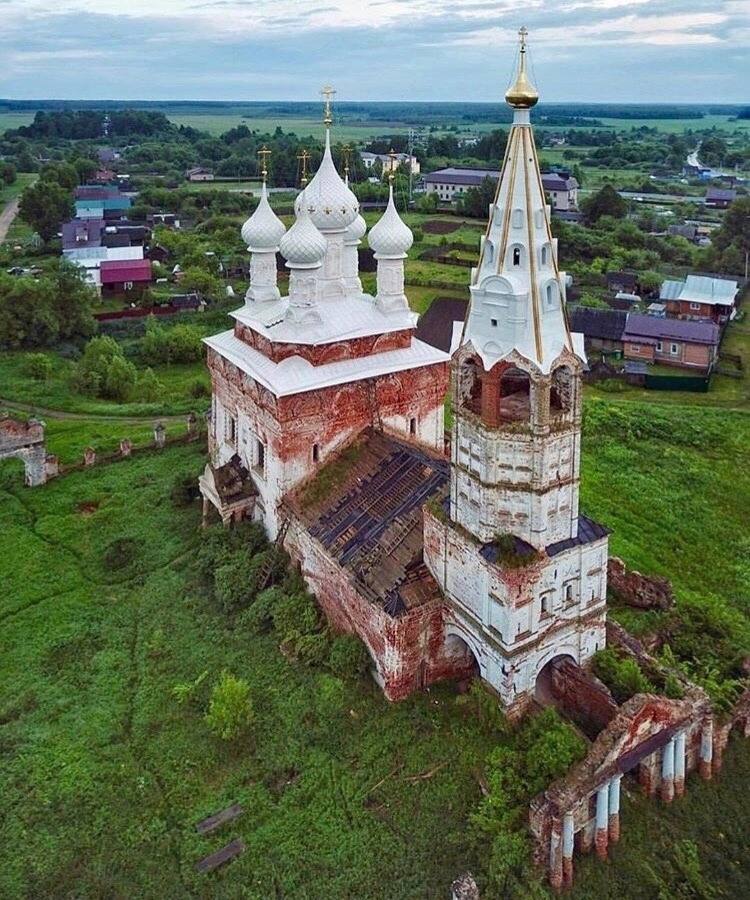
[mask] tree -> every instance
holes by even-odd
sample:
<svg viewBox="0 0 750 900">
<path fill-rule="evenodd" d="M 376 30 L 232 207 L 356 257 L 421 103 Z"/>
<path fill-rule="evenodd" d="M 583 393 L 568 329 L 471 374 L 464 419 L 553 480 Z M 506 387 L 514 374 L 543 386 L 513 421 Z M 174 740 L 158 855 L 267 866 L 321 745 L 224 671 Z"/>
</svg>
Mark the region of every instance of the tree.
<svg viewBox="0 0 750 900">
<path fill-rule="evenodd" d="M 437 192 L 431 191 L 423 193 L 419 196 L 416 202 L 417 211 L 424 213 L 432 213 L 436 212 L 438 205 L 438 199 Z"/>
<path fill-rule="evenodd" d="M 0 271 L 0 346 L 11 349 L 39 346 L 48 346 L 56 341 L 59 336 L 59 321 L 53 309 L 54 299 L 53 287 L 49 279 L 34 280 L 30 278 L 12 277 Z"/>
<path fill-rule="evenodd" d="M 77 173 L 79 182 L 82 184 L 91 179 L 95 174 L 98 168 L 98 163 L 94 160 L 90 158 L 84 158 L 80 157 L 73 160 L 72 163 Z"/>
<path fill-rule="evenodd" d="M 72 191 L 79 184 L 79 178 L 77 170 L 72 164 L 61 162 L 59 163 L 49 163 L 44 165 L 40 171 L 40 181 L 53 182 Z"/>
<path fill-rule="evenodd" d="M 16 166 L 9 162 L 0 162 L 0 180 L 6 185 L 10 185 L 16 181 Z"/>
<path fill-rule="evenodd" d="M 223 286 L 220 279 L 203 269 L 196 266 L 190 266 L 184 270 L 182 278 L 180 280 L 180 286 L 187 292 L 196 292 L 206 298 L 214 300 L 221 298 L 223 294 Z"/>
<path fill-rule="evenodd" d="M 157 400 L 164 390 L 164 386 L 158 379 L 153 370 L 148 366 L 143 372 L 138 375 L 136 394 L 141 401 L 148 402 L 152 402 Z"/>
<path fill-rule="evenodd" d="M 712 235 L 712 245 L 709 251 L 709 255 L 716 269 L 726 272 L 744 273 L 750 253 L 750 196 L 736 198 L 725 212 L 721 226 Z"/>
<path fill-rule="evenodd" d="M 459 200 L 458 207 L 460 212 L 464 215 L 476 218 L 486 218 L 489 207 L 494 201 L 497 185 L 496 180 L 486 176 L 478 188 L 469 188 L 466 192 Z"/>
<path fill-rule="evenodd" d="M 254 714 L 249 685 L 244 679 L 237 678 L 224 669 L 213 688 L 208 709 L 204 719 L 210 730 L 224 741 L 235 740 L 247 731 L 253 720 Z"/>
<path fill-rule="evenodd" d="M 53 365 L 51 359 L 43 353 L 34 353 L 27 356 L 23 363 L 23 372 L 34 380 L 41 381 L 47 381 L 52 373 L 53 369 Z"/>
<path fill-rule="evenodd" d="M 22 220 L 32 227 L 39 235 L 46 244 L 56 235 L 62 221 L 72 218 L 74 214 L 74 209 L 71 192 L 54 181 L 39 180 L 25 189 L 21 197 L 19 208 L 19 214 Z"/>
<path fill-rule="evenodd" d="M 74 385 L 83 393 L 96 395 L 122 402 L 127 401 L 133 393 L 137 380 L 137 371 L 134 365 L 125 358 L 121 348 L 114 339 L 108 336 L 102 336 L 91 339 L 87 344 L 74 376 Z"/>
<path fill-rule="evenodd" d="M 602 217 L 606 215 L 616 219 L 624 218 L 628 209 L 627 203 L 610 184 L 605 184 L 599 192 L 581 201 L 581 207 L 587 225 L 593 225 Z"/>
</svg>

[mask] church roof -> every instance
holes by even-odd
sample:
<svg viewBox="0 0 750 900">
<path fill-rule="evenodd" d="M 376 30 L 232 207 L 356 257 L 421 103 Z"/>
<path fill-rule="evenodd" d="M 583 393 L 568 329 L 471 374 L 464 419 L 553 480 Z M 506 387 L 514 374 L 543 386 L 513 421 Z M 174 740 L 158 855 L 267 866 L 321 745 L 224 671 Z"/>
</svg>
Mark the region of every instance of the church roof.
<svg viewBox="0 0 750 900">
<path fill-rule="evenodd" d="M 422 507 L 432 497 L 439 497 L 447 488 L 449 465 L 448 460 L 370 429 L 333 462 L 340 473 L 345 466 L 345 476 L 332 486 L 323 469 L 318 478 L 325 477 L 325 489 L 318 498 L 315 480 L 295 492 L 287 501 L 296 511 L 312 535 L 341 566 L 349 570 L 361 593 L 395 617 L 440 596 L 439 587 L 423 563 Z"/>
<path fill-rule="evenodd" d="M 403 258 L 413 244 L 413 234 L 400 217 L 394 203 L 392 182 L 389 189 L 389 199 L 387 207 L 383 215 L 371 229 L 368 240 L 370 248 L 375 252 L 377 258 Z"/>
<path fill-rule="evenodd" d="M 204 339 L 206 345 L 277 396 L 288 396 L 313 390 L 445 362 L 449 360 L 448 355 L 415 339 L 409 347 L 374 354 L 358 358 L 346 359 L 316 366 L 299 356 L 288 357 L 277 363 L 236 337 L 232 329 Z"/>
<path fill-rule="evenodd" d="M 286 229 L 283 223 L 273 211 L 269 203 L 265 180 L 262 186 L 260 202 L 252 214 L 246 221 L 242 227 L 241 234 L 243 240 L 251 252 L 278 251 L 280 239 L 284 236 Z"/>
</svg>

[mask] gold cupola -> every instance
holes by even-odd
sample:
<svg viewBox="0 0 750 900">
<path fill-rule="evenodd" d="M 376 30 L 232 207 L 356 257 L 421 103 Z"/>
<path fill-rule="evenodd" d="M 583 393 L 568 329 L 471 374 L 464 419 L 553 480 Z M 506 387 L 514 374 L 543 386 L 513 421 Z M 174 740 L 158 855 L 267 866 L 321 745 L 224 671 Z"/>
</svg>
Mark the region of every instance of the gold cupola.
<svg viewBox="0 0 750 900">
<path fill-rule="evenodd" d="M 526 38 L 529 31 L 523 26 L 519 31 L 520 44 L 518 73 L 515 82 L 508 90 L 505 95 L 506 102 L 515 109 L 531 109 L 539 100 L 538 92 L 527 76 L 526 69 Z"/>
</svg>

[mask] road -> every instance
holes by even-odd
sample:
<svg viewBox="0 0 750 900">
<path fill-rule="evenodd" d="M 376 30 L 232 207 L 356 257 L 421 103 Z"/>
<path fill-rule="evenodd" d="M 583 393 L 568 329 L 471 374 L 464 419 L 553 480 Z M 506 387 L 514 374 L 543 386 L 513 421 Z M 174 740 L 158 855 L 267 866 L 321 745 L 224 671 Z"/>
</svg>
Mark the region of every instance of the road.
<svg viewBox="0 0 750 900">
<path fill-rule="evenodd" d="M 9 410 L 28 413 L 44 418 L 64 420 L 82 420 L 86 421 L 95 420 L 115 422 L 130 424 L 152 425 L 159 421 L 165 423 L 186 422 L 188 414 L 178 415 L 125 416 L 87 413 L 78 413 L 52 409 L 0 398 L 0 408 L 5 408 Z"/>
<path fill-rule="evenodd" d="M 6 239 L 8 231 L 18 212 L 19 204 L 18 198 L 6 204 L 0 215 L 0 244 Z"/>
</svg>

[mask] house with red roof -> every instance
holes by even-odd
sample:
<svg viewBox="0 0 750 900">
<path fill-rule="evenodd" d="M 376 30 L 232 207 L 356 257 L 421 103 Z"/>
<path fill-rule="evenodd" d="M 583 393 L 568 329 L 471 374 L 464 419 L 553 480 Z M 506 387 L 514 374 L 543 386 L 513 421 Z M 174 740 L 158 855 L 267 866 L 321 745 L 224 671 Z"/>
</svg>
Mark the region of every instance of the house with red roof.
<svg viewBox="0 0 750 900">
<path fill-rule="evenodd" d="M 100 267 L 101 284 L 103 293 L 116 293 L 128 291 L 142 291 L 152 280 L 151 260 L 147 259 L 129 259 L 125 260 L 112 260 L 102 261 Z"/>
</svg>

